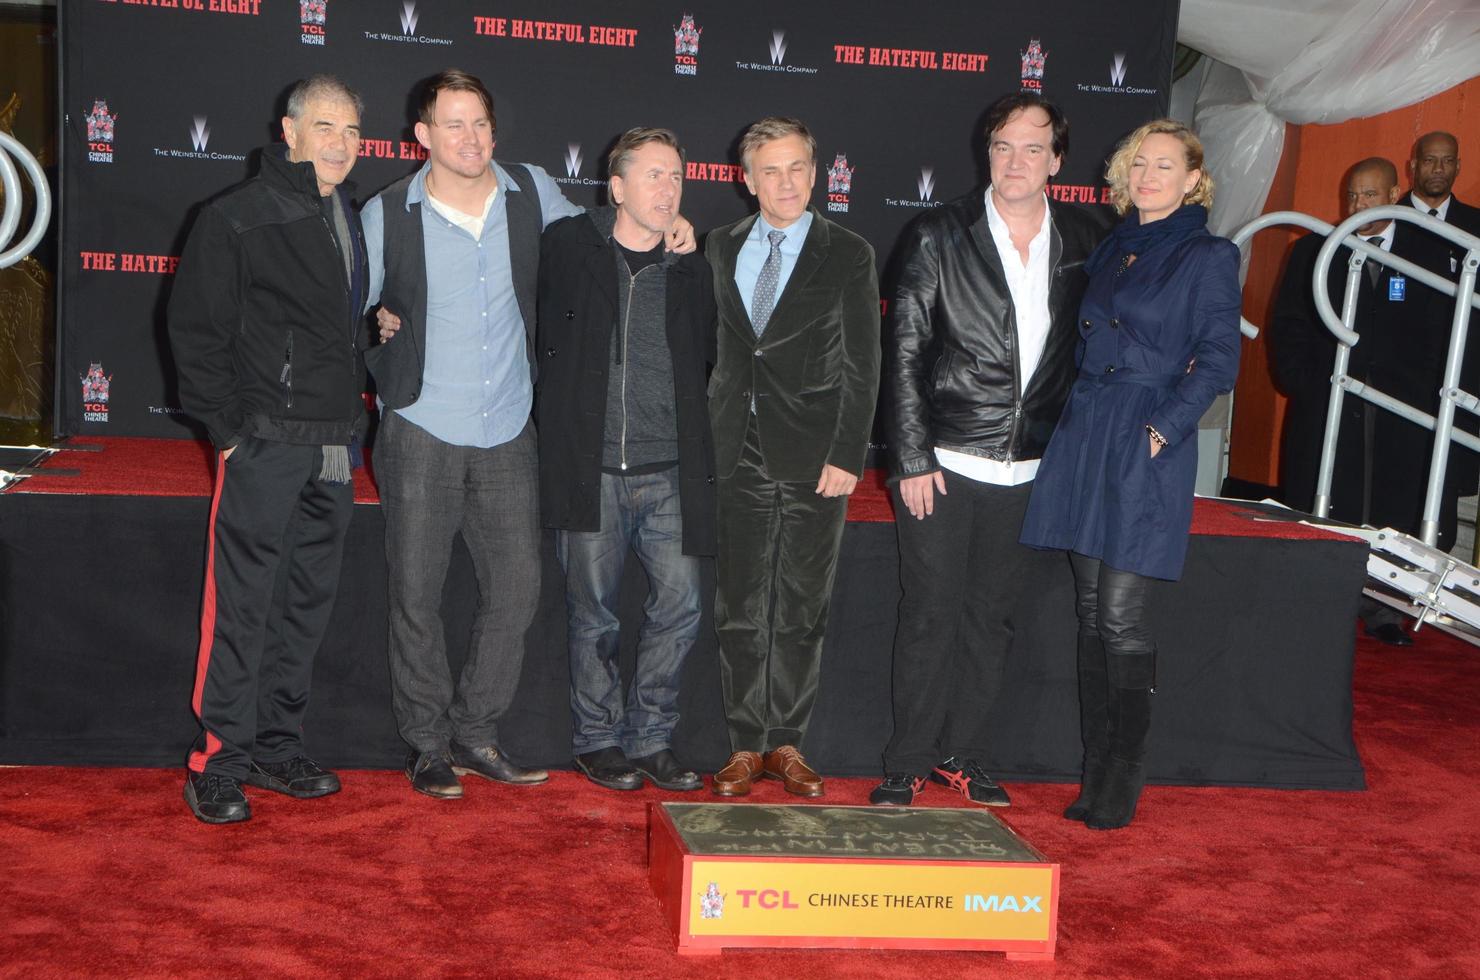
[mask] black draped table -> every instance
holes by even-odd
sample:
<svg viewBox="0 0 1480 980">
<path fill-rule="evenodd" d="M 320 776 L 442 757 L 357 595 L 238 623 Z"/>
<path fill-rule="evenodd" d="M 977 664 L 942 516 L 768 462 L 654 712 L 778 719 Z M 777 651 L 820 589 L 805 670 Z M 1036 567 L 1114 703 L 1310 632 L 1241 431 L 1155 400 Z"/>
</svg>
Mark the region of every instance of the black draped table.
<svg viewBox="0 0 1480 980">
<path fill-rule="evenodd" d="M 180 765 L 197 728 L 190 710 L 209 498 L 95 493 L 10 492 L 0 496 L 0 764 Z M 1152 782 L 1359 790 L 1365 783 L 1352 738 L 1352 676 L 1356 615 L 1368 547 L 1353 538 L 1261 521 L 1238 505 L 1201 501 L 1183 580 L 1155 585 L 1149 610 L 1160 653 L 1149 771 Z M 840 775 L 875 775 L 891 728 L 890 663 L 899 592 L 895 531 L 875 479 L 850 511 L 873 520 L 850 520 L 844 538 L 816 712 L 803 749 L 821 771 Z M 405 755 L 389 704 L 382 513 L 369 503 L 358 505 L 349 532 L 337 606 L 317 663 L 305 734 L 309 751 L 330 767 L 400 767 Z M 982 764 L 1008 780 L 1076 779 L 1079 761 L 1072 582 L 1066 560 L 1042 583 L 1032 583 L 1012 615 L 1016 638 Z M 500 725 L 505 749 L 525 765 L 571 766 L 563 587 L 548 538 L 540 612 L 526 642 L 526 662 L 514 705 Z M 675 749 L 683 761 L 711 772 L 728 756 L 715 643 L 708 607 L 702 638 L 686 663 Z M 477 592 L 467 554 L 458 543 L 444 604 L 453 671 L 460 669 Z M 647 583 L 633 559 L 623 589 L 624 669 L 629 669 Z"/>
</svg>

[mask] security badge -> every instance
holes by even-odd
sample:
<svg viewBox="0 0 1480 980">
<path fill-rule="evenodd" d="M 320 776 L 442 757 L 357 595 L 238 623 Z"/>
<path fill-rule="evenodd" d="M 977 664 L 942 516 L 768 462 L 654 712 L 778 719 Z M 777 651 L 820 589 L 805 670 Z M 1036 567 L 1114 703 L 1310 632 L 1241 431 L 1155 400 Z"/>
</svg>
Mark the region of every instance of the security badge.
<svg viewBox="0 0 1480 980">
<path fill-rule="evenodd" d="M 1405 300 L 1406 294 L 1406 278 L 1395 272 L 1388 281 L 1388 300 L 1392 302 L 1401 302 Z"/>
</svg>

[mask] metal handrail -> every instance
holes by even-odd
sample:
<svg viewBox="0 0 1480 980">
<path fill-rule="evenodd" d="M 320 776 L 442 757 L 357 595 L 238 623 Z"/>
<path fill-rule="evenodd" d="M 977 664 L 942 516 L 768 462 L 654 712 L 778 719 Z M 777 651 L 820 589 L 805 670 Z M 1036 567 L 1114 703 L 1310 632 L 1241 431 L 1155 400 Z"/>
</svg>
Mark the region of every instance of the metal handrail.
<svg viewBox="0 0 1480 980">
<path fill-rule="evenodd" d="M 1260 217 L 1240 228 L 1231 239 L 1240 246 L 1260 230 L 1277 225 L 1296 225 L 1328 236 L 1318 253 L 1312 274 L 1312 289 L 1318 314 L 1337 342 L 1313 512 L 1322 518 L 1329 514 L 1336 446 L 1344 394 L 1351 394 L 1434 432 L 1434 443 L 1419 536 L 1427 546 L 1435 545 L 1438 533 L 1438 514 L 1452 441 L 1480 453 L 1480 438 L 1452 426 L 1457 407 L 1480 415 L 1480 399 L 1459 387 L 1471 309 L 1480 309 L 1475 287 L 1480 263 L 1480 239 L 1407 205 L 1385 205 L 1357 212 L 1335 226 L 1299 212 L 1276 212 Z M 1351 350 L 1361 339 L 1353 328 L 1363 266 L 1368 259 L 1394 268 L 1406 276 L 1456 299 L 1437 418 L 1347 375 Z M 1352 234 L 1356 228 L 1383 219 L 1407 221 L 1467 249 L 1457 283 L 1385 251 Z M 1331 305 L 1327 287 L 1329 269 L 1338 247 L 1351 249 L 1340 315 Z M 1257 336 L 1258 329 L 1243 319 L 1240 327 L 1247 336 Z"/>
<path fill-rule="evenodd" d="M 6 268 L 20 261 L 35 248 L 45 234 L 51 216 L 51 199 L 45 175 L 39 163 L 26 147 L 7 134 L 0 132 L 0 182 L 3 186 L 5 196 L 3 213 L 0 213 L 0 250 L 4 248 L 12 239 L 19 225 L 23 206 L 19 176 L 11 156 L 19 161 L 33 184 L 36 195 L 36 209 L 31 228 L 12 248 L 0 252 L 0 269 Z"/>
</svg>

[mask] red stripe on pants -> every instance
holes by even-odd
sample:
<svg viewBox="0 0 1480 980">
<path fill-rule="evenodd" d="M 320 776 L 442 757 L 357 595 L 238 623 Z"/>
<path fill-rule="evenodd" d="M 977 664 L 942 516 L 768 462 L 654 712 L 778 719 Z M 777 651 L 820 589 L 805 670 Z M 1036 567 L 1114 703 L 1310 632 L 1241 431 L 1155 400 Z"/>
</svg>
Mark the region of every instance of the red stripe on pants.
<svg viewBox="0 0 1480 980">
<path fill-rule="evenodd" d="M 205 724 L 201 714 L 203 692 L 213 644 L 216 615 L 215 555 L 216 549 L 216 520 L 225 479 L 226 461 L 224 453 L 218 452 L 216 478 L 209 520 L 207 565 L 205 575 L 196 676 L 192 701 L 193 713 Z M 205 733 L 205 751 L 191 751 L 188 761 L 189 768 L 196 772 L 204 772 L 207 762 L 221 747 L 221 741 L 207 729 Z"/>
</svg>

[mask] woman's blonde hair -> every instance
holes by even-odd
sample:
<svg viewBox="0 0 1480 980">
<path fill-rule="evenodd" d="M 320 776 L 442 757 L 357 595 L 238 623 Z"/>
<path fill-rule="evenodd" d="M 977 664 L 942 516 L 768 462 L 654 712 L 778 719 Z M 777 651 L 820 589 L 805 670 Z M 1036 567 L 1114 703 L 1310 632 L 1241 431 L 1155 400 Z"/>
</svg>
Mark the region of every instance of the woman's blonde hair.
<svg viewBox="0 0 1480 980">
<path fill-rule="evenodd" d="M 1126 137 L 1118 146 L 1107 167 L 1106 179 L 1110 186 L 1111 203 L 1118 214 L 1125 215 L 1132 207 L 1129 190 L 1129 176 L 1132 163 L 1146 137 L 1155 134 L 1163 134 L 1175 137 L 1183 144 L 1186 167 L 1200 172 L 1198 183 L 1184 197 L 1183 204 L 1200 204 L 1211 208 L 1214 194 L 1214 181 L 1204 165 L 1204 151 L 1202 143 L 1195 133 L 1182 122 L 1171 119 L 1159 119 L 1145 124 Z"/>
</svg>

